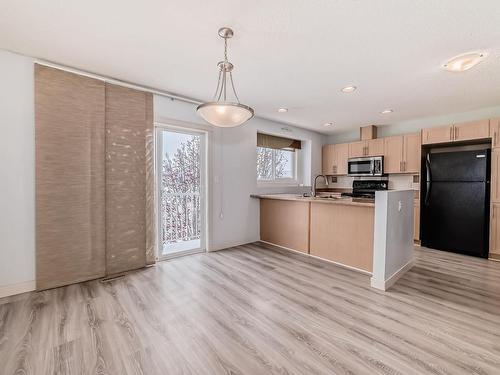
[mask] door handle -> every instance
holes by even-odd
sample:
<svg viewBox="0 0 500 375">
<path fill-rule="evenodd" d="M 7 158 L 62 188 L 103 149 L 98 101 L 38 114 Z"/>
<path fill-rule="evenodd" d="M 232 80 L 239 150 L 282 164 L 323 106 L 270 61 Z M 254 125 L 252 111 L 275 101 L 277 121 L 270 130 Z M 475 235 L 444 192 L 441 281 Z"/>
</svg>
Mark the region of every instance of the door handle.
<svg viewBox="0 0 500 375">
<path fill-rule="evenodd" d="M 458 138 L 459 130 L 456 126 L 455 129 L 455 140 Z"/>
<path fill-rule="evenodd" d="M 402 161 L 400 161 L 400 172 L 402 172 Z"/>
<path fill-rule="evenodd" d="M 497 133 L 495 130 L 493 140 L 493 145 L 496 146 L 497 144 Z"/>
<path fill-rule="evenodd" d="M 450 126 L 450 140 L 453 140 L 453 128 L 454 127 Z"/>
<path fill-rule="evenodd" d="M 431 170 L 430 157 L 431 156 L 427 155 L 426 162 L 426 192 L 424 202 L 425 206 L 429 206 L 431 187 L 432 189 L 432 182 L 431 184 L 432 175 Z"/>
</svg>

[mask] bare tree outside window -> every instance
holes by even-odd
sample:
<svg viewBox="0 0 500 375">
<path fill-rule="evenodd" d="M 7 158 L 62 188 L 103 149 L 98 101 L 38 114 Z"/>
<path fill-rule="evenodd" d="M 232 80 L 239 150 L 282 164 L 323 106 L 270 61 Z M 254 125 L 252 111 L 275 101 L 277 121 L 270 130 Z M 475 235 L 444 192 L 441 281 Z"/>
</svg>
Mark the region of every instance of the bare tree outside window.
<svg viewBox="0 0 500 375">
<path fill-rule="evenodd" d="M 276 149 L 261 147 L 257 147 L 257 179 L 261 181 L 267 181 L 291 179 L 296 180 L 295 163 L 295 152 L 283 149 Z"/>
<path fill-rule="evenodd" d="M 162 159 L 162 168 L 160 192 L 160 201 L 162 213 L 161 237 L 163 245 L 180 241 L 186 241 L 200 238 L 201 230 L 200 203 L 200 187 L 201 182 L 200 175 L 200 136 L 184 135 L 183 140 L 177 145 L 177 149 L 170 155 L 167 151 Z"/>
</svg>

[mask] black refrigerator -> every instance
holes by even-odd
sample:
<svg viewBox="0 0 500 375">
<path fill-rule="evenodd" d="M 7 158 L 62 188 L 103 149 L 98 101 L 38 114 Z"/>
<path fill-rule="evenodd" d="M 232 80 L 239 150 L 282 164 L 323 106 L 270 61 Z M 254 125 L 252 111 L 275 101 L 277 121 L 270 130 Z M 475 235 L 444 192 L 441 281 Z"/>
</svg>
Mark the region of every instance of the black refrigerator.
<svg viewBox="0 0 500 375">
<path fill-rule="evenodd" d="M 489 184 L 490 168 L 490 149 L 483 150 L 431 153 L 427 154 L 424 167 L 421 205 L 422 221 L 421 242 L 423 246 L 435 249 L 456 252 L 479 257 L 487 257 L 489 244 L 489 216 L 490 188 Z"/>
</svg>

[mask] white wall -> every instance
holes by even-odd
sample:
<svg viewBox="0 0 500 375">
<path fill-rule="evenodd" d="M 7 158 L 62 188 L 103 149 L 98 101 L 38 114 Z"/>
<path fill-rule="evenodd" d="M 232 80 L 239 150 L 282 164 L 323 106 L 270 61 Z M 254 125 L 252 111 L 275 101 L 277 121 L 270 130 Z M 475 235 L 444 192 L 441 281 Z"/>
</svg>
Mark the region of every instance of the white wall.
<svg viewBox="0 0 500 375">
<path fill-rule="evenodd" d="M 0 50 L 0 180 L 1 191 L 0 198 L 0 296 L 34 289 L 35 269 L 34 187 L 34 84 L 33 59 L 21 56 Z"/>
<path fill-rule="evenodd" d="M 413 222 L 414 196 L 412 190 L 400 190 L 398 191 L 376 191 L 375 206 L 374 240 L 373 271 L 371 281 L 371 286 L 378 289 L 386 290 L 392 285 L 407 271 L 413 266 Z"/>
<path fill-rule="evenodd" d="M 181 121 L 201 129 L 209 129 L 212 140 L 211 169 L 211 199 L 212 207 L 209 220 L 211 224 L 211 239 L 209 247 L 212 251 L 239 244 L 255 241 L 259 239 L 259 203 L 257 199 L 249 198 L 251 194 L 259 193 L 301 191 L 308 188 L 280 188 L 258 187 L 256 180 L 256 137 L 257 131 L 299 139 L 305 141 L 305 148 L 300 152 L 305 156 L 303 160 L 304 182 L 309 185 L 312 178 L 317 174 L 321 173 L 321 146 L 324 140 L 324 136 L 318 133 L 259 118 L 254 118 L 244 125 L 235 128 L 223 129 L 207 126 L 205 122 L 195 114 L 195 105 L 158 96 L 154 96 L 155 122 L 177 125 Z M 306 157 L 310 152 L 311 158 Z"/>
<path fill-rule="evenodd" d="M 445 125 L 453 123 L 457 123 L 484 119 L 500 117 L 500 106 L 495 106 L 471 111 L 424 118 L 420 118 L 396 123 L 389 125 L 378 125 L 377 133 L 378 137 L 383 137 L 408 133 L 417 132 L 421 129 Z M 332 135 L 325 137 L 326 144 L 342 143 L 360 140 L 359 139 L 359 128 L 351 131 Z"/>
</svg>

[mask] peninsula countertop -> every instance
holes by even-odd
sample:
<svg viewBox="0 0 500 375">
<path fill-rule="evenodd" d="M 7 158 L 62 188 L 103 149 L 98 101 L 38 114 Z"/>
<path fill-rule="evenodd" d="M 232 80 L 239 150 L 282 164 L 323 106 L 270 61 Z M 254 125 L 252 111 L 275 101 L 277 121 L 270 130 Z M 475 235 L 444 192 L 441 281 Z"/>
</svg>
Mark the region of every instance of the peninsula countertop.
<svg viewBox="0 0 500 375">
<path fill-rule="evenodd" d="M 323 203 L 328 204 L 347 205 L 369 207 L 374 207 L 375 203 L 374 199 L 362 198 L 342 197 L 339 195 L 332 195 L 333 197 L 320 196 L 318 197 L 305 197 L 299 194 L 252 194 L 251 198 L 270 199 L 280 200 L 297 201 L 304 202 Z"/>
</svg>

